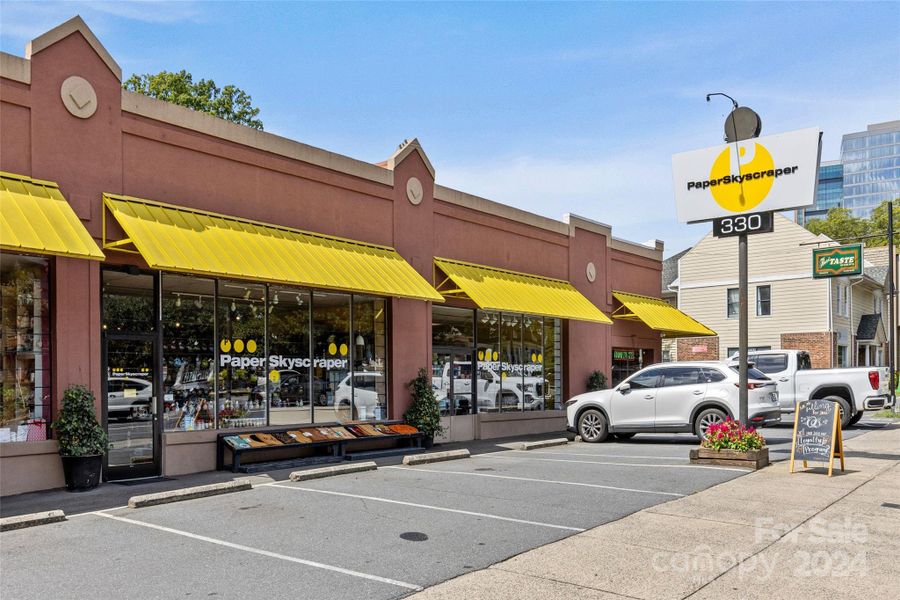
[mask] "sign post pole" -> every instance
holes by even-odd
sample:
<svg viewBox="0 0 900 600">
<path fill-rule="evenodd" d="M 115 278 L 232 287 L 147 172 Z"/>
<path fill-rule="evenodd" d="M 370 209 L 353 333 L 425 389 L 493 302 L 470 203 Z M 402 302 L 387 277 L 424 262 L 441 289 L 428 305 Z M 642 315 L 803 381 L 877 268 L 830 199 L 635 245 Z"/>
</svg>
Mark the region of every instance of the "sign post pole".
<svg viewBox="0 0 900 600">
<path fill-rule="evenodd" d="M 888 215 L 888 254 L 889 258 L 888 267 L 888 289 L 889 333 L 889 354 L 888 358 L 889 368 L 889 395 L 894 401 L 894 413 L 898 412 L 895 394 L 896 348 L 895 297 L 894 268 L 893 217 L 893 201 L 888 201 L 887 209 Z"/>
<path fill-rule="evenodd" d="M 749 423 L 748 406 L 748 244 L 747 233 L 739 235 L 739 363 L 739 418 L 742 426 L 747 427 Z"/>
</svg>

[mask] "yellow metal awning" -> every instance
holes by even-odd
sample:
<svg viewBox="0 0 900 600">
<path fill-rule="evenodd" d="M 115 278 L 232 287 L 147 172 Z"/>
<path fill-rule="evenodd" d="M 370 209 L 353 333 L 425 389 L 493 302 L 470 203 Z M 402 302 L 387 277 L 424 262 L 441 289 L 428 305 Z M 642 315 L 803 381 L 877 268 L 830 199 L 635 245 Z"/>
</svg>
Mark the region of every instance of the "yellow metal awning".
<svg viewBox="0 0 900 600">
<path fill-rule="evenodd" d="M 25 252 L 100 260 L 105 256 L 61 193 L 58 184 L 0 171 L 0 250 Z"/>
<path fill-rule="evenodd" d="M 442 258 L 435 258 L 434 263 L 447 277 L 436 288 L 446 296 L 467 297 L 482 309 L 509 312 L 522 313 L 611 324 L 611 320 L 596 307 L 569 282 Z"/>
<path fill-rule="evenodd" d="M 664 337 L 669 338 L 697 336 L 714 336 L 718 334 L 696 320 L 661 299 L 622 292 L 613 291 L 613 296 L 623 304 L 613 312 L 613 318 L 643 322 L 652 329 L 662 332 Z"/>
<path fill-rule="evenodd" d="M 107 243 L 104 219 L 104 248 L 127 250 L 131 244 L 152 269 L 307 286 L 341 291 L 360 292 L 424 300 L 443 301 L 442 297 L 393 248 L 328 236 L 126 196 L 104 194 L 105 205 L 124 231 L 127 239 Z"/>
</svg>

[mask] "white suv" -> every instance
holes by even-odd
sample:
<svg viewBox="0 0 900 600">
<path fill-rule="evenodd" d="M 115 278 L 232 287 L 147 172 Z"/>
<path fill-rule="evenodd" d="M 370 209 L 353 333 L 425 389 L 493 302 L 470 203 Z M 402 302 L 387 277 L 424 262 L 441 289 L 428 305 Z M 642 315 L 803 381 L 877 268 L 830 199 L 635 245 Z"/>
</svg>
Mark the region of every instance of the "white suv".
<svg viewBox="0 0 900 600">
<path fill-rule="evenodd" d="M 692 432 L 703 440 L 708 426 L 724 421 L 728 418 L 737 419 L 739 414 L 738 371 L 722 362 L 674 362 L 654 365 L 636 372 L 613 389 L 584 393 L 566 402 L 568 430 L 578 434 L 587 442 L 603 442 L 611 433 L 620 439 L 627 439 L 638 433 L 663 433 Z M 776 384 L 760 371 L 750 368 L 748 375 L 748 413 L 751 424 L 757 427 L 781 421 Z"/>
</svg>

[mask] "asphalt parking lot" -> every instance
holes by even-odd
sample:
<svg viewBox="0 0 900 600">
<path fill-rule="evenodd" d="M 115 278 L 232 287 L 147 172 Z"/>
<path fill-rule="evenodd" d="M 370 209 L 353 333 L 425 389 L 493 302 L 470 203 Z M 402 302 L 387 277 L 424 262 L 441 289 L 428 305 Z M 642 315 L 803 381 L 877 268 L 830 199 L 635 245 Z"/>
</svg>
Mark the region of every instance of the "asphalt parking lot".
<svg viewBox="0 0 900 600">
<path fill-rule="evenodd" d="M 115 508 L 72 515 L 68 522 L 3 533 L 0 548 L 3 569 L 2 598 L 245 598 L 250 597 L 395 598 L 662 502 L 681 497 L 747 473 L 742 469 L 689 465 L 686 453 L 697 441 L 689 435 L 639 435 L 629 441 L 600 444 L 577 443 L 526 452 L 496 447 L 467 459 L 414 467 L 381 460 L 379 470 L 300 483 L 273 479 L 248 491 L 140 509 Z M 764 430 L 774 459 L 785 458 L 789 450 L 791 427 Z M 881 425 L 864 421 L 844 436 L 853 437 Z"/>
</svg>

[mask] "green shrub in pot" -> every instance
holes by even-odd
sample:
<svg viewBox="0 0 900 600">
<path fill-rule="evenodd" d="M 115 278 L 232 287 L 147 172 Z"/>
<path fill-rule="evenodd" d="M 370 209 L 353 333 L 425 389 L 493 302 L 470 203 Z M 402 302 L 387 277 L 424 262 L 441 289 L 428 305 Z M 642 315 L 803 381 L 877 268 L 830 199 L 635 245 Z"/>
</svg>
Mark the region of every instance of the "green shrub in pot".
<svg viewBox="0 0 900 600">
<path fill-rule="evenodd" d="M 52 423 L 62 460 L 67 489 L 74 491 L 79 491 L 96 487 L 99 483 L 103 454 L 108 450 L 108 436 L 98 421 L 94 409 L 94 396 L 85 386 L 74 385 L 66 389 L 59 417 Z"/>
<path fill-rule="evenodd" d="M 418 376 L 407 384 L 412 396 L 412 401 L 404 416 L 405 421 L 416 428 L 425 435 L 428 446 L 436 435 L 440 435 L 443 431 L 440 421 L 440 410 L 431 380 L 425 368 L 419 370 Z"/>
</svg>

